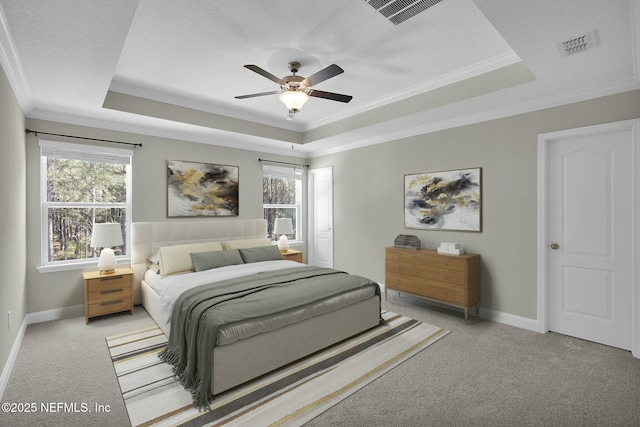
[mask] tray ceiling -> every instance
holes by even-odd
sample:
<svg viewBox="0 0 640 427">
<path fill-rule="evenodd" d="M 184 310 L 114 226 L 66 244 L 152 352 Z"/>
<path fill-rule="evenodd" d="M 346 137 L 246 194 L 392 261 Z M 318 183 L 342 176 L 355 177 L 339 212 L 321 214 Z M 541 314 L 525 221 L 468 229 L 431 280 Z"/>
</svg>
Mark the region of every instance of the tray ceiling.
<svg viewBox="0 0 640 427">
<path fill-rule="evenodd" d="M 606 2 L 590 0 L 441 0 L 396 26 L 364 0 L 244 0 L 191 0 L 180 2 L 165 0 L 123 0 L 70 2 L 61 0 L 0 0 L 0 60 L 28 117 L 109 128 L 275 152 L 296 149 L 311 156 L 399 138 L 450 126 L 507 115 L 640 87 L 638 81 L 637 33 L 638 0 L 613 0 Z M 276 95 L 240 100 L 234 96 L 276 90 L 277 84 L 242 67 L 252 63 L 280 77 L 290 74 L 286 65 L 293 60 L 302 63 L 298 75 L 307 76 L 335 62 L 345 72 L 318 85 L 317 89 L 354 96 L 348 105 L 312 97 L 293 120 L 287 120 L 287 111 Z M 558 44 L 586 34 L 595 38 L 595 48 L 567 56 L 558 49 Z"/>
</svg>

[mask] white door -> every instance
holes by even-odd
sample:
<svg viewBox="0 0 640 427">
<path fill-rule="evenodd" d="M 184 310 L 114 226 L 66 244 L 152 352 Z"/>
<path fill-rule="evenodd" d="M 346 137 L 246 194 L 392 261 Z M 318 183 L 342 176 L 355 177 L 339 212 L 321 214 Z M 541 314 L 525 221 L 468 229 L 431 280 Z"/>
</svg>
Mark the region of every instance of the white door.
<svg viewBox="0 0 640 427">
<path fill-rule="evenodd" d="M 333 267 L 333 210 L 332 179 L 332 167 L 327 168 L 315 169 L 309 171 L 310 204 L 309 209 L 310 216 L 311 246 L 309 250 L 308 263 L 317 266 L 331 268 Z"/>
<path fill-rule="evenodd" d="M 634 243 L 633 233 L 634 191 L 634 140 L 632 129 L 613 129 L 605 132 L 595 127 L 592 133 L 565 137 L 548 141 L 548 233 L 547 238 L 548 280 L 548 330 L 628 350 L 632 348 L 633 261 Z"/>
</svg>

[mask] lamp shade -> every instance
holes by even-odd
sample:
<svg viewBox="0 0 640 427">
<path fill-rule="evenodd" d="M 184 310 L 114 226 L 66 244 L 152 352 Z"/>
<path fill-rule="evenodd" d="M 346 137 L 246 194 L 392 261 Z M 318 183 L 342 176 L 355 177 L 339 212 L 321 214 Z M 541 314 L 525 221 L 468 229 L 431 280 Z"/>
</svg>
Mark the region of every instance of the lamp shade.
<svg viewBox="0 0 640 427">
<path fill-rule="evenodd" d="M 274 234 L 293 234 L 292 220 L 289 218 L 277 218 L 275 221 L 274 230 Z"/>
<path fill-rule="evenodd" d="M 118 246 L 123 245 L 121 225 L 118 223 L 100 223 L 98 224 L 94 224 L 93 229 L 91 243 L 91 247 L 99 247 L 101 248 Z"/>
<path fill-rule="evenodd" d="M 91 243 L 92 247 L 101 247 L 100 256 L 98 263 L 98 267 L 101 274 L 110 274 L 115 272 L 116 261 L 114 252 L 111 248 L 114 246 L 119 246 L 123 244 L 121 226 L 119 223 L 101 223 L 97 224 L 94 224 L 93 229 Z"/>
<path fill-rule="evenodd" d="M 298 91 L 285 91 L 279 94 L 279 98 L 290 111 L 295 112 L 299 111 L 302 107 L 309 99 L 309 95 L 302 91 L 296 90 Z"/>
</svg>

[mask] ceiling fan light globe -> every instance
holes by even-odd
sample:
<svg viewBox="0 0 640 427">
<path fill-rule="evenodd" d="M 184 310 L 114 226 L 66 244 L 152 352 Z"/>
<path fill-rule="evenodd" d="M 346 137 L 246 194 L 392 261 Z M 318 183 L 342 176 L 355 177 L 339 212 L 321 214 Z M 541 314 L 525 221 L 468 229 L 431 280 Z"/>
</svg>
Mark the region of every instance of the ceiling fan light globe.
<svg viewBox="0 0 640 427">
<path fill-rule="evenodd" d="M 279 96 L 280 101 L 287 107 L 287 109 L 295 113 L 301 109 L 303 105 L 307 102 L 309 98 L 308 94 L 302 91 L 283 91 Z"/>
</svg>

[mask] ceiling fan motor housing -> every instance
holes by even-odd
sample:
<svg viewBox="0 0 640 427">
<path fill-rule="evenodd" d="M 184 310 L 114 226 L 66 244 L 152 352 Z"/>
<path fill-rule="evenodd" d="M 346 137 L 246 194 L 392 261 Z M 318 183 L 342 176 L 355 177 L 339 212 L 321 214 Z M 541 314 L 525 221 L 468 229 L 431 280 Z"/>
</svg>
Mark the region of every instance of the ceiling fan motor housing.
<svg viewBox="0 0 640 427">
<path fill-rule="evenodd" d="M 289 90 L 294 91 L 299 90 L 303 90 L 307 88 L 306 84 L 304 82 L 305 78 L 300 76 L 291 75 L 283 78 L 280 82 L 280 87 L 284 90 Z"/>
</svg>

